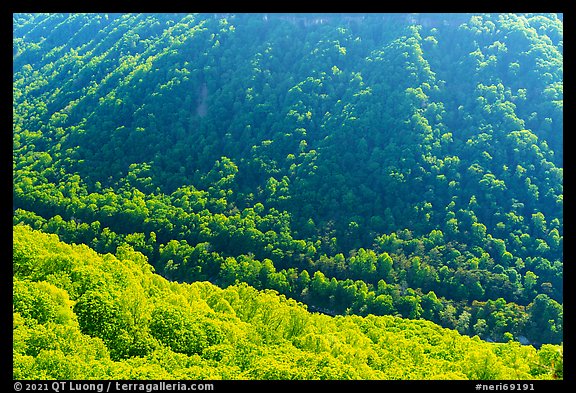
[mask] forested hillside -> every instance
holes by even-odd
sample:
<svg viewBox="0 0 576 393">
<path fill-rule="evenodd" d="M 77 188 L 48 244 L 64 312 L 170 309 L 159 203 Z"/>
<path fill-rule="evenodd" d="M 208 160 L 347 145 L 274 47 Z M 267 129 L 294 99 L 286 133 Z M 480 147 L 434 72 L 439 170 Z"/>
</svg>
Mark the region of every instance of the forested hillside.
<svg viewBox="0 0 576 393">
<path fill-rule="evenodd" d="M 540 350 L 511 341 L 505 344 L 487 343 L 425 321 L 414 321 L 391 316 L 329 316 L 308 312 L 304 305 L 270 290 L 258 291 L 244 283 L 221 289 L 207 282 L 173 283 L 153 273 L 145 257 L 126 245 L 120 247 L 116 255 L 100 255 L 84 245 L 71 246 L 59 241 L 56 236 L 33 231 L 28 227 L 18 224 L 14 229 L 14 323 L 14 379 L 104 379 L 129 380 L 312 379 L 562 379 L 562 351 L 558 346 L 544 344 Z"/>
<path fill-rule="evenodd" d="M 292 299 L 328 316 L 347 315 L 325 321 L 355 325 L 374 346 L 381 338 L 370 337 L 368 323 L 437 329 L 430 321 L 450 330 L 441 331 L 467 343 L 480 343 L 461 335 L 505 343 L 510 341 L 539 346 L 563 343 L 563 15 L 538 14 L 165 14 L 13 14 L 13 222 L 59 236 L 66 243 L 84 244 L 102 254 L 134 250 L 142 254 L 155 271 L 168 280 L 192 285 L 161 284 L 203 298 L 253 293 L 262 302 L 281 302 L 291 312 L 306 313 Z M 92 358 L 130 359 L 133 368 L 159 344 L 172 345 L 152 333 L 155 318 L 148 309 L 143 323 L 156 340 L 144 335 L 141 349 L 116 349 L 105 334 L 83 325 L 81 291 L 71 292 L 72 278 L 33 279 L 15 274 L 15 291 L 55 291 L 75 308 L 82 340 L 99 337 Z M 351 373 L 352 377 L 409 378 L 411 365 L 397 375 L 377 374 L 366 359 L 365 367 L 337 366 L 331 372 Z M 185 301 L 173 312 L 181 333 L 204 329 L 188 321 Z M 274 356 L 303 356 L 294 341 L 288 348 L 279 343 Z M 121 295 L 93 289 L 94 302 L 109 302 Z M 228 371 L 213 370 L 218 376 L 237 376 L 249 368 Z M 472 377 L 455 366 L 452 377 Z M 246 333 L 222 333 L 221 342 Z M 141 283 L 146 298 L 155 290 Z M 251 290 L 274 290 L 285 297 Z M 314 339 L 330 347 L 332 338 Z M 312 322 L 325 317 L 305 314 Z"/>
</svg>

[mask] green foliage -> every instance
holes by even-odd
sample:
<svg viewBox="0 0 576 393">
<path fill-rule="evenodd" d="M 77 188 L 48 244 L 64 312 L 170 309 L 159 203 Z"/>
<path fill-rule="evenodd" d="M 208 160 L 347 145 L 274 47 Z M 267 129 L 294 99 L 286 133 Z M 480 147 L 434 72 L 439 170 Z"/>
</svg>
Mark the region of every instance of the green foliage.
<svg viewBox="0 0 576 393">
<path fill-rule="evenodd" d="M 14 377 L 20 379 L 362 379 L 541 379 L 562 378 L 562 347 L 546 344 L 540 350 L 511 341 L 506 344 L 489 343 L 448 330 L 428 321 L 417 321 L 389 316 L 332 316 L 309 312 L 305 305 L 271 290 L 259 291 L 245 284 L 233 285 L 223 289 L 207 282 L 173 283 L 139 266 L 138 254 L 134 259 L 98 254 L 84 246 L 66 244 L 49 235 L 19 224 L 13 228 L 14 252 L 32 258 L 38 257 L 42 249 L 52 257 L 68 255 L 72 271 L 88 270 L 95 272 L 91 280 L 110 274 L 123 280 L 112 280 L 98 290 L 89 290 L 80 295 L 71 295 L 64 287 L 74 288 L 77 280 L 87 280 L 78 274 L 55 285 L 25 277 L 14 279 L 13 348 Z M 65 269 L 52 272 L 56 276 L 68 275 Z M 46 303 L 40 310 L 31 306 Z"/>
<path fill-rule="evenodd" d="M 111 363 L 95 369 L 94 374 L 155 377 L 266 376 L 272 378 L 330 377 L 321 364 L 344 379 L 371 374 L 359 365 L 348 367 L 352 351 L 310 358 L 311 373 L 258 359 L 254 346 L 279 340 L 292 343 L 310 327 L 298 312 L 260 314 L 259 296 L 240 285 L 275 291 L 325 315 L 384 315 L 431 321 L 464 334 L 502 343 L 524 339 L 536 346 L 563 343 L 563 19 L 555 14 L 383 14 L 327 15 L 259 14 L 13 14 L 13 222 L 55 235 L 38 244 L 14 238 L 14 313 L 39 324 L 66 324 L 106 346 Z M 203 287 L 201 309 L 192 308 L 178 296 L 150 303 L 160 282 L 153 272 L 178 283 L 206 282 L 243 293 L 240 307 L 234 294 L 220 296 Z M 490 353 L 480 351 L 467 360 L 485 366 L 464 372 L 455 367 L 444 373 L 454 378 L 475 378 L 508 375 Z M 279 326 L 277 332 L 256 327 L 243 335 L 212 319 L 211 311 L 252 324 Z M 77 264 L 69 254 L 57 252 L 59 241 L 84 245 L 94 264 Z M 51 352 L 69 376 L 85 373 L 66 352 L 54 347 Z M 21 355 L 18 368 L 35 376 L 32 355 Z M 170 370 L 164 357 L 189 362 L 186 370 Z M 305 344 L 322 348 L 331 340 L 310 335 Z M 132 359 L 159 355 L 163 360 L 151 367 Z M 409 371 L 388 372 L 379 365 L 380 376 L 410 378 Z M 135 269 L 118 275 L 112 265 L 128 261 Z M 293 349 L 281 343 L 273 351 L 280 359 Z M 254 357 L 242 360 L 232 353 L 241 346 Z M 224 367 L 205 365 L 210 359 L 227 359 Z M 439 378 L 441 374 L 420 372 L 420 376 Z M 174 320 L 174 326 L 162 323 L 162 316 Z"/>
</svg>

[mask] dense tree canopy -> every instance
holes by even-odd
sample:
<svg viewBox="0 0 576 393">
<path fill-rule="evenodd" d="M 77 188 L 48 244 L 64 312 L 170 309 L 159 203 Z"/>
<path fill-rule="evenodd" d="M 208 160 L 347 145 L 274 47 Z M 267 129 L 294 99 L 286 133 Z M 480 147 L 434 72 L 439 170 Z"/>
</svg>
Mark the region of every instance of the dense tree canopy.
<svg viewBox="0 0 576 393">
<path fill-rule="evenodd" d="M 230 303 L 233 296 L 255 296 L 259 302 L 301 302 L 311 311 L 350 316 L 331 321 L 358 326 L 370 346 L 387 339 L 370 337 L 368 325 L 432 326 L 425 319 L 459 334 L 491 341 L 529 343 L 542 350 L 563 343 L 563 19 L 551 14 L 13 14 L 13 222 L 56 235 L 66 243 L 84 244 L 107 258 L 107 252 L 153 268 L 161 276 L 201 294 L 206 304 L 197 313 L 185 305 L 153 309 L 145 291 L 140 305 L 122 305 L 120 289 L 109 290 L 87 267 L 73 273 L 66 257 L 53 258 L 54 269 L 67 273 L 48 278 L 45 267 L 36 266 L 36 260 L 15 254 L 15 295 L 18 329 L 45 329 L 46 323 L 55 323 L 86 346 L 82 368 L 56 344 L 49 350 L 60 355 L 70 373 L 122 373 L 111 366 L 90 369 L 89 362 L 134 360 L 122 372 L 142 373 L 142 360 L 161 350 L 190 365 L 185 372 L 197 377 L 210 375 L 281 378 L 294 371 L 292 378 L 405 377 L 409 375 L 372 374 L 353 364 L 324 358 L 321 350 L 306 362 L 331 364 L 330 371 L 295 371 L 285 365 L 275 369 L 255 354 L 257 340 L 280 340 L 253 326 L 260 339 L 243 339 L 244 329 L 230 333 L 227 319 L 213 319 L 207 307 L 251 322 L 250 309 Z M 273 351 L 304 359 L 306 347 L 328 348 L 330 337 L 311 332 L 303 335 L 297 316 L 305 309 L 293 306 L 294 319 L 282 320 L 281 339 L 291 341 L 289 348 L 280 343 Z M 22 351 L 18 362 L 22 376 L 52 375 L 36 364 L 41 353 Z M 227 359 L 228 370 L 203 367 L 210 357 Z M 498 351 L 485 348 L 486 363 L 498 360 Z M 486 374 L 464 374 L 455 367 L 453 377 L 481 378 Z M 250 367 L 231 350 L 253 355 Z M 158 366 L 149 376 L 176 375 Z M 343 351 L 349 356 L 364 345 L 359 342 Z M 426 378 L 439 376 L 419 369 L 414 375 Z M 542 375 L 529 367 L 517 375 Z"/>
<path fill-rule="evenodd" d="M 540 350 L 511 341 L 501 344 L 484 342 L 477 337 L 472 338 L 427 321 L 416 321 L 390 316 L 331 316 L 309 312 L 306 306 L 272 290 L 259 291 L 243 283 L 222 289 L 208 282 L 174 283 L 154 274 L 145 256 L 126 245 L 118 247 L 116 254 L 98 254 L 85 245 L 69 245 L 59 241 L 58 236 L 32 231 L 29 226 L 16 225 L 13 232 L 14 302 L 13 336 L 14 340 L 14 379 L 21 379 L 301 379 L 562 379 L 562 346 L 544 344 Z"/>
</svg>

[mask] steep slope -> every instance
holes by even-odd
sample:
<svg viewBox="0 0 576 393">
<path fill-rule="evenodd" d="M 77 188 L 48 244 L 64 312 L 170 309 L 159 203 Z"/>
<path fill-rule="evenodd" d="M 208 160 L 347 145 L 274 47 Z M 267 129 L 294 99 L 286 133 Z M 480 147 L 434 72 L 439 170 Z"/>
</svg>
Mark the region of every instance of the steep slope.
<svg viewBox="0 0 576 393">
<path fill-rule="evenodd" d="M 14 306 L 14 379 L 25 379 L 320 379 L 539 379 L 562 378 L 562 347 L 546 345 L 537 351 L 531 346 L 521 346 L 517 343 L 495 344 L 468 337 L 426 321 L 412 321 L 390 316 L 346 316 L 332 317 L 307 311 L 306 307 L 273 291 L 258 291 L 244 284 L 221 289 L 207 282 L 188 284 L 172 283 L 153 273 L 145 257 L 126 246 L 119 247 L 116 254 L 100 255 L 84 245 L 67 245 L 56 237 L 17 224 L 13 230 Z"/>
<path fill-rule="evenodd" d="M 51 14 L 15 15 L 14 20 L 14 220 L 107 253 L 126 243 L 143 253 L 161 276 L 178 281 L 208 280 L 223 287 L 239 282 L 276 291 L 329 314 L 388 315 L 430 320 L 465 334 L 505 342 L 511 338 L 538 345 L 563 341 L 563 165 L 562 161 L 563 21 L 558 15 L 514 14 L 460 15 L 318 15 Z"/>
</svg>

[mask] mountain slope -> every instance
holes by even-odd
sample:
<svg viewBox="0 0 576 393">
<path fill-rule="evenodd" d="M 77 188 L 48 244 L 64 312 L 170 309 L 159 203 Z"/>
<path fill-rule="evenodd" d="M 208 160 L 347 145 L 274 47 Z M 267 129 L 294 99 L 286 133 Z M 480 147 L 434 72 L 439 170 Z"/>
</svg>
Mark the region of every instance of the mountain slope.
<svg viewBox="0 0 576 393">
<path fill-rule="evenodd" d="M 106 254 L 126 243 L 145 255 L 160 275 L 179 282 L 209 281 L 222 287 L 243 282 L 260 289 L 272 289 L 328 314 L 387 315 L 429 320 L 468 335 L 507 343 L 510 338 L 537 345 L 563 342 L 563 159 L 562 155 L 563 51 L 563 20 L 556 14 L 359 15 L 57 14 L 14 14 L 14 76 L 14 220 Z"/>
<path fill-rule="evenodd" d="M 562 347 L 545 345 L 539 350 L 516 343 L 495 344 L 468 337 L 426 321 L 413 321 L 390 316 L 329 316 L 309 312 L 303 304 L 290 300 L 274 291 L 258 291 L 244 284 L 221 289 L 207 282 L 188 284 L 172 283 L 153 273 L 145 257 L 126 246 L 119 247 L 116 254 L 100 255 L 84 245 L 67 245 L 56 237 L 19 225 L 13 228 L 14 308 L 14 379 L 163 379 L 167 380 L 198 379 L 549 379 L 562 377 Z"/>
</svg>

